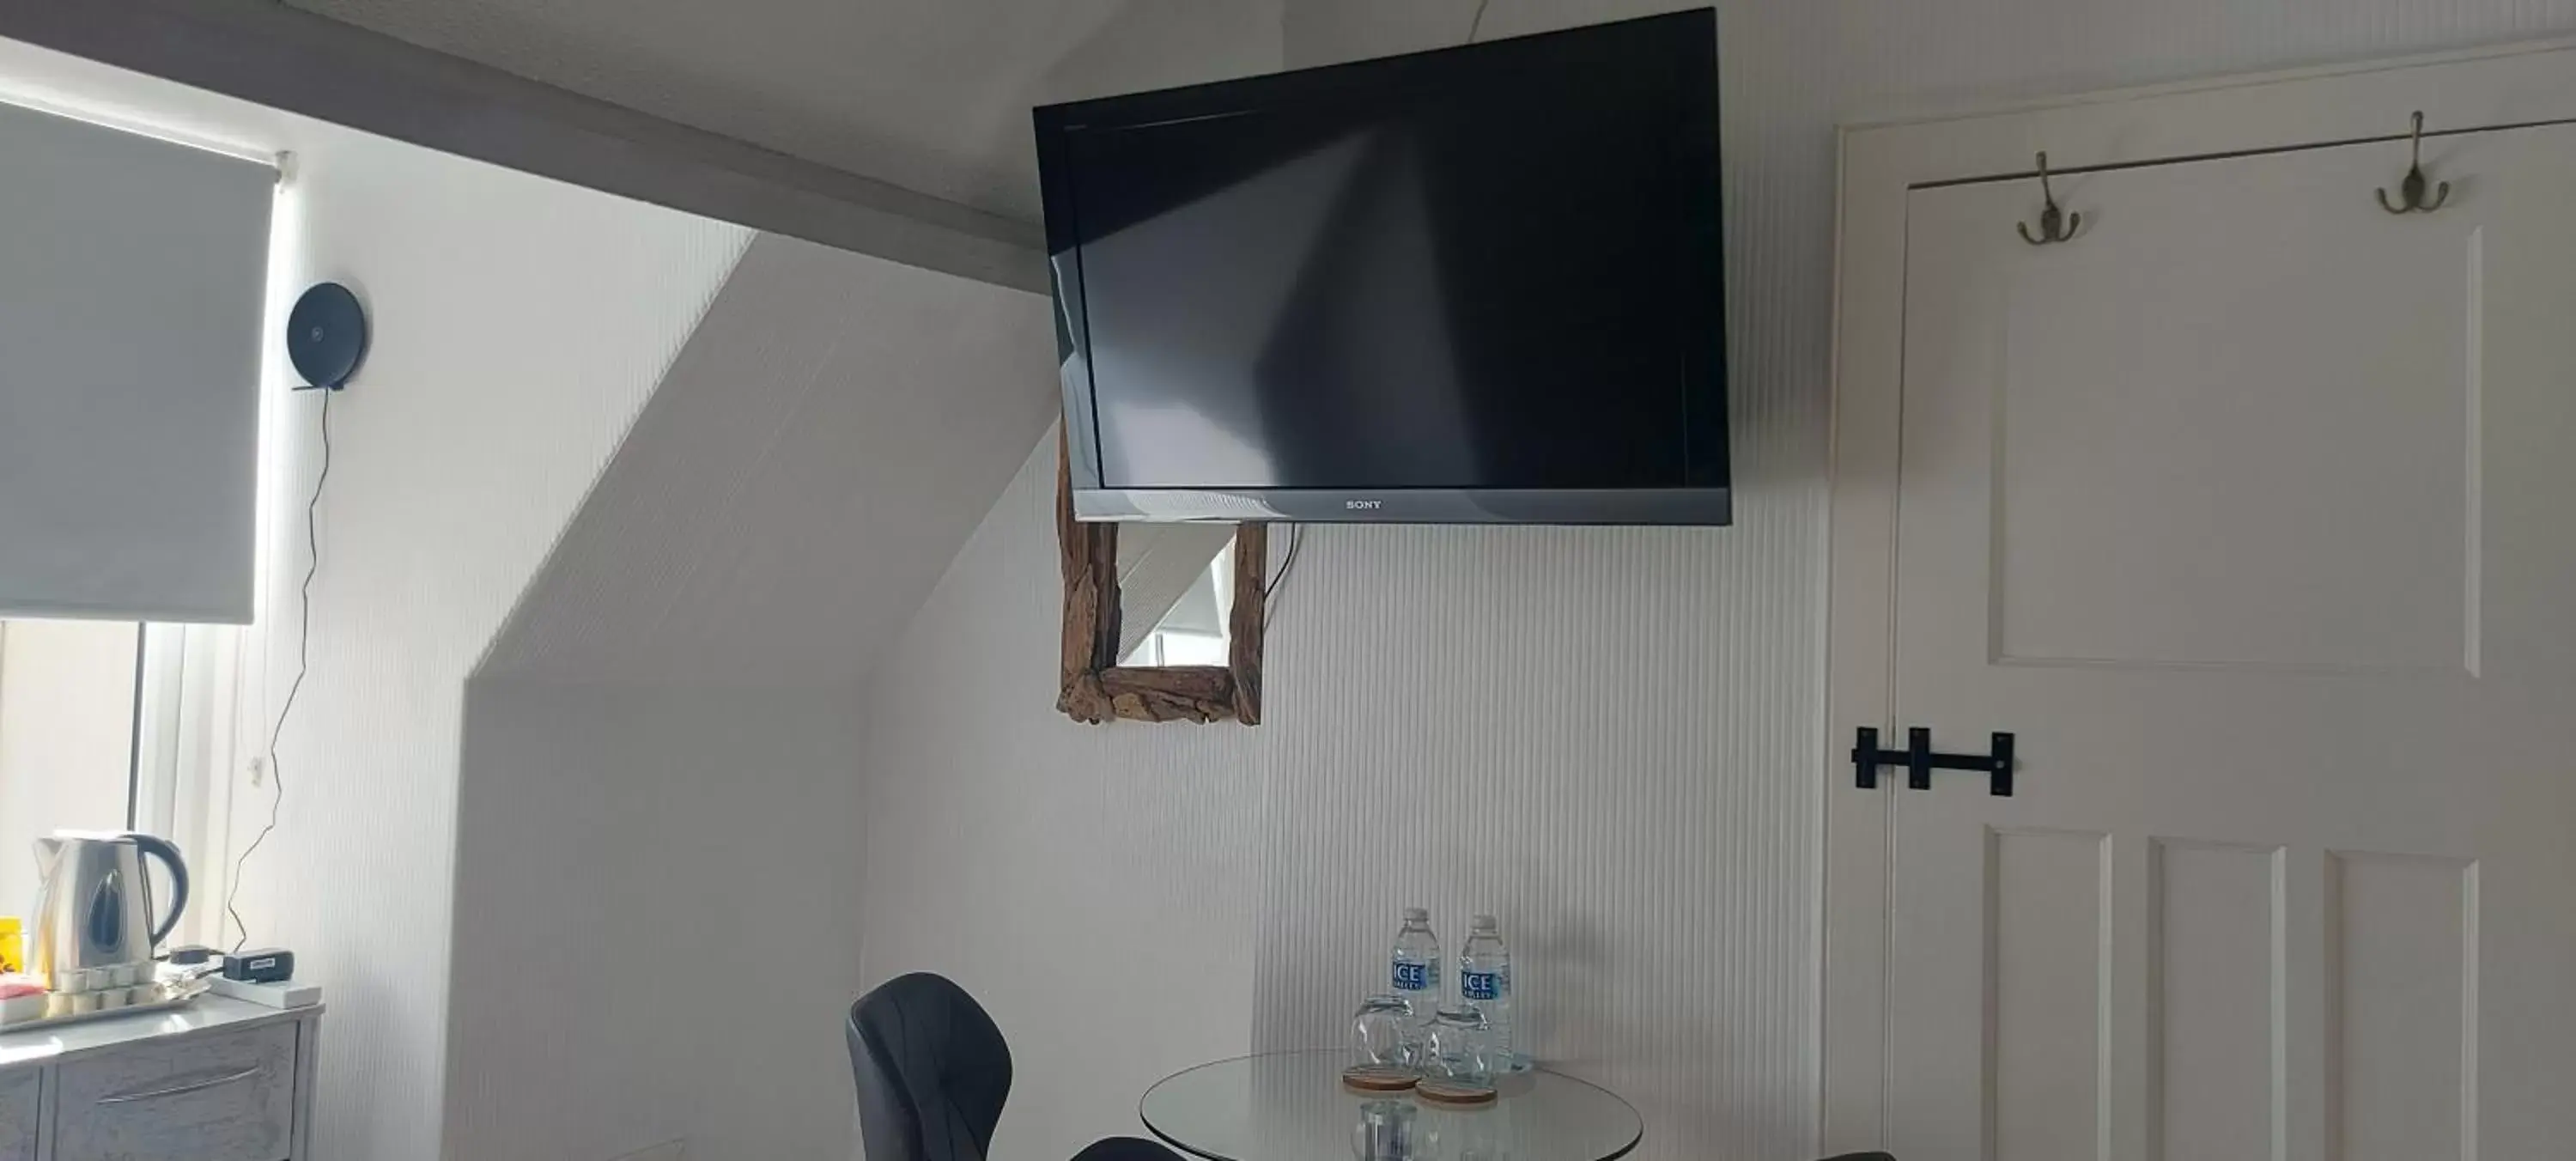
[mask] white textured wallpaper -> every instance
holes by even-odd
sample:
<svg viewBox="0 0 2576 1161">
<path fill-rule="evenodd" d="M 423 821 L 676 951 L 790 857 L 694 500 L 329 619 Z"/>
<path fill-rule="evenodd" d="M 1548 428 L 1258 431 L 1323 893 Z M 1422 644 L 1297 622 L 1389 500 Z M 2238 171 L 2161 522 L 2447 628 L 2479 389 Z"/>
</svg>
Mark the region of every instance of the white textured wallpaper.
<svg viewBox="0 0 2576 1161">
<path fill-rule="evenodd" d="M 2576 2 L 1963 1 L 1938 3 L 1745 1 L 1720 6 L 1728 304 L 1740 522 L 1729 530 L 1313 529 L 1271 626 L 1264 726 L 1072 726 L 1053 711 L 1057 588 L 1043 444 L 881 669 L 869 701 L 861 959 L 871 981 L 913 967 L 950 971 L 987 998 L 1023 1060 L 998 1155 L 1059 1158 L 1102 1133 L 1136 1131 L 1134 1100 L 1157 1074 L 1231 1051 L 1338 1041 L 1351 1004 L 1380 980 L 1399 905 L 1427 903 L 1453 952 L 1469 910 L 1495 910 L 1515 951 L 1527 1022 L 1541 1056 L 1629 1095 L 1647 1118 L 1642 1158 L 1797 1161 L 1814 1142 L 1817 864 L 1828 739 L 1820 692 L 1836 122 L 1859 117 L 2576 31 Z M 1284 33 L 1291 65 L 1457 43 L 1476 0 L 1295 0 Z M 1667 2 L 1492 0 L 1482 28 L 1488 38 L 1688 6 Z M 1028 949 L 1070 941 L 1082 949 L 1038 972 Z"/>
<path fill-rule="evenodd" d="M 1022 1063 L 997 1156 L 1066 1156 L 1096 1136 L 1137 1131 L 1135 1099 L 1163 1073 L 1245 1050 L 1338 1043 L 1357 998 L 1380 987 L 1399 908 L 1424 902 L 1452 953 L 1473 910 L 1497 912 L 1513 945 L 1532 1047 L 1557 1065 L 1609 1084 L 1645 1109 L 1660 1156 L 1782 1155 L 1809 1135 L 1806 1055 L 1812 806 L 1800 714 L 1812 714 L 1813 646 L 1799 640 L 1737 648 L 1724 635 L 1759 580 L 1727 548 L 1744 531 L 1314 528 L 1274 610 L 1265 726 L 1077 726 L 1053 712 L 1057 611 L 1052 436 L 1037 449 L 883 668 L 867 705 L 860 896 L 862 974 L 870 983 L 916 968 L 954 975 L 992 1009 Z"/>
</svg>

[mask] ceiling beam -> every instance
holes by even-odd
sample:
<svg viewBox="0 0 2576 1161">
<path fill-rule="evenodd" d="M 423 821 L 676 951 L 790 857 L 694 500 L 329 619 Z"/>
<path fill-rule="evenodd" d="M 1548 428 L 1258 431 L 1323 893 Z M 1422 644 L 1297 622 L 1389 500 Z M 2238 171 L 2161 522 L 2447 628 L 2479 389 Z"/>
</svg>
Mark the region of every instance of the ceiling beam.
<svg viewBox="0 0 2576 1161">
<path fill-rule="evenodd" d="M 1042 232 L 1038 227 L 578 94 L 269 0 L 0 0 L 0 36 L 408 143 L 699 215 L 1033 293 L 1048 292 Z"/>
</svg>

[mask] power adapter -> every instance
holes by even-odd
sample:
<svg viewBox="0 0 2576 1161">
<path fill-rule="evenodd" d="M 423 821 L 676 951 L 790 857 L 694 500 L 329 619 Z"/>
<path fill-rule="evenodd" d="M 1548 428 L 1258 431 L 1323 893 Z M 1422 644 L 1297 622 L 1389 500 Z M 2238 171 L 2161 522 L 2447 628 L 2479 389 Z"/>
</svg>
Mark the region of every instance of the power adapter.
<svg viewBox="0 0 2576 1161">
<path fill-rule="evenodd" d="M 222 974 L 224 978 L 240 982 L 269 983 L 285 981 L 293 978 L 294 954 L 289 950 L 270 947 L 226 956 L 223 963 Z"/>
</svg>

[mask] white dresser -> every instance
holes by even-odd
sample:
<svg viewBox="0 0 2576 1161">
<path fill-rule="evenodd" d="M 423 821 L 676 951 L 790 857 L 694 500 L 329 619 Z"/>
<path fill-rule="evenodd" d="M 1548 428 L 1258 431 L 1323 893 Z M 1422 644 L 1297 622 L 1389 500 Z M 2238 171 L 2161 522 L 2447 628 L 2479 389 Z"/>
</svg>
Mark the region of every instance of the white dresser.
<svg viewBox="0 0 2576 1161">
<path fill-rule="evenodd" d="M 321 1006 L 281 1010 L 209 994 L 186 1008 L 0 1036 L 0 1161 L 307 1161 Z"/>
</svg>

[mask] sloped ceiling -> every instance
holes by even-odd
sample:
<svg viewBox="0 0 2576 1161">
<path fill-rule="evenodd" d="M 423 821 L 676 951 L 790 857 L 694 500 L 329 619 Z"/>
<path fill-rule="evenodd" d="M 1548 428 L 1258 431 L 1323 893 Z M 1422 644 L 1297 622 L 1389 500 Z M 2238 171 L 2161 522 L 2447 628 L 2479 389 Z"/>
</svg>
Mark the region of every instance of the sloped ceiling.
<svg viewBox="0 0 2576 1161">
<path fill-rule="evenodd" d="M 854 683 L 913 614 L 1046 427 L 1058 397 L 1052 332 L 1043 298 L 767 234 L 753 243 L 486 655 L 477 675 L 557 682 L 775 687 Z M 1025 222 L 1039 218 L 1028 114 L 1033 104 L 1271 71 L 1281 62 L 1282 0 L 290 0 L 295 6 L 604 100 Z"/>
<path fill-rule="evenodd" d="M 900 632 L 1050 422 L 1057 398 L 1054 340 L 1043 298 L 771 234 L 753 241 L 492 646 L 477 674 L 567 683 L 773 687 L 855 684 L 881 644 Z"/>
<path fill-rule="evenodd" d="M 1028 112 L 1034 104 L 1273 71 L 1280 62 L 1282 0 L 322 0 L 290 0 L 294 5 L 567 89 L 1023 221 L 1038 218 Z"/>
</svg>

